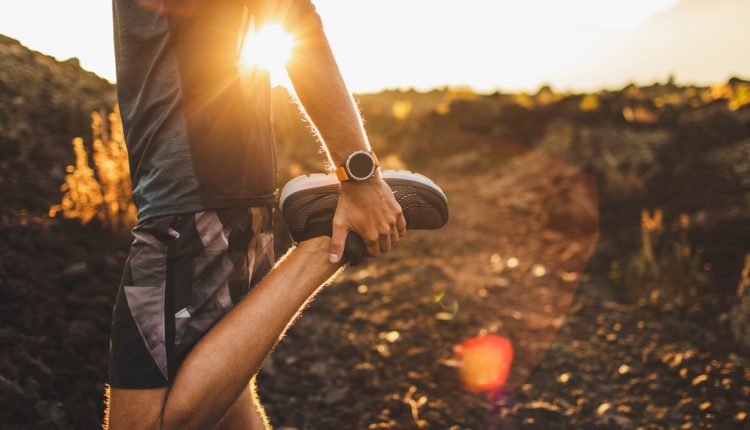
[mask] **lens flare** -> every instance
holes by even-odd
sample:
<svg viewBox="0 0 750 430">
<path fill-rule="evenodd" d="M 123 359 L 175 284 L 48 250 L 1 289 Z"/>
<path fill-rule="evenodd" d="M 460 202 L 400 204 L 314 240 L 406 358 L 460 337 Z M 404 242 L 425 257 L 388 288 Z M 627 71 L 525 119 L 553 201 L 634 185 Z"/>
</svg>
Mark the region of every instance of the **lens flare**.
<svg viewBox="0 0 750 430">
<path fill-rule="evenodd" d="M 456 348 L 456 356 L 460 363 L 460 377 L 465 387 L 471 391 L 477 392 L 493 390 L 499 388 L 505 384 L 509 373 L 513 357 L 513 348 L 511 343 L 507 338 L 497 335 L 485 335 L 466 340 Z"/>
</svg>

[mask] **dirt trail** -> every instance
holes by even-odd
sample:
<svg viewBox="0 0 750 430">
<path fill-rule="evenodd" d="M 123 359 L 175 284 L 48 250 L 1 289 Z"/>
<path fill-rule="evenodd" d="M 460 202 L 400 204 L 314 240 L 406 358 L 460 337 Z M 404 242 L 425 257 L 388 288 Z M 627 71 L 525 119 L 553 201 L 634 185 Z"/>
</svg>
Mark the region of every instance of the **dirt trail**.
<svg viewBox="0 0 750 430">
<path fill-rule="evenodd" d="M 595 288 L 577 289 L 596 239 L 598 226 L 596 192 L 589 178 L 575 168 L 538 154 L 529 154 L 491 171 L 473 175 L 427 171 L 445 190 L 451 203 L 451 222 L 437 232 L 410 232 L 393 253 L 350 270 L 316 299 L 267 362 L 259 378 L 262 394 L 274 423 L 280 427 L 312 429 L 359 428 L 513 429 L 518 428 L 739 428 L 744 422 L 750 393 L 744 360 L 701 325 L 711 311 L 698 304 L 690 308 L 626 306 L 599 298 Z M 485 333 L 499 333 L 512 340 L 516 355 L 508 386 L 493 393 L 473 394 L 460 387 L 452 350 L 462 340 Z M 444 291 L 446 296 L 437 304 L 434 296 Z"/>
<path fill-rule="evenodd" d="M 750 375 L 747 360 L 721 339 L 730 338 L 712 323 L 717 316 L 709 301 L 695 300 L 688 305 L 630 306 L 603 299 L 582 273 L 597 236 L 596 194 L 590 180 L 577 169 L 538 154 L 527 154 L 496 168 L 468 174 L 457 168 L 425 171 L 445 189 L 451 205 L 451 221 L 444 229 L 432 232 L 410 232 L 392 253 L 349 270 L 316 298 L 266 362 L 259 376 L 260 392 L 275 427 L 281 429 L 434 429 L 695 428 L 744 428 L 750 408 Z M 0 405 L 0 422 L 10 428 L 96 428 L 101 419 L 110 316 L 127 241 L 115 239 L 96 227 L 80 228 L 73 223 L 23 216 L 1 219 L 0 292 L 7 299 L 0 303 Z M 458 379 L 452 349 L 463 340 L 485 333 L 499 333 L 514 342 L 515 358 L 508 386 L 495 392 L 478 394 L 465 391 Z"/>
<path fill-rule="evenodd" d="M 464 392 L 459 383 L 453 361 L 453 347 L 463 340 L 486 333 L 500 333 L 513 341 L 516 357 L 508 388 L 524 383 L 549 346 L 563 322 L 595 240 L 597 223 L 595 195 L 586 177 L 572 167 L 539 155 L 524 157 L 499 169 L 478 175 L 429 173 L 444 189 L 450 201 L 451 220 L 444 229 L 432 232 L 409 232 L 393 253 L 348 270 L 333 286 L 322 293 L 301 318 L 267 364 L 260 378 L 263 392 L 279 424 L 308 428 L 400 428 L 412 426 L 484 428 L 493 412 L 486 396 Z M 581 200 L 569 213 L 548 211 L 551 202 L 577 197 Z M 428 403 L 412 412 L 409 399 L 426 396 Z M 565 232 L 551 229 L 549 225 L 565 225 L 558 217 L 572 217 Z M 444 292 L 442 300 L 437 304 L 434 297 Z M 323 412 L 335 408 L 335 415 Z"/>
</svg>

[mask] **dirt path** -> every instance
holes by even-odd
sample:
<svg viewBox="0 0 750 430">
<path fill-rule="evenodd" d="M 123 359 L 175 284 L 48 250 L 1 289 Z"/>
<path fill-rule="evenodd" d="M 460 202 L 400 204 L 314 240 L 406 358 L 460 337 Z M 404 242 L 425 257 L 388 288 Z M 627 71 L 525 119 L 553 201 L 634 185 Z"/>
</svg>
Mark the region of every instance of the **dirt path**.
<svg viewBox="0 0 750 430">
<path fill-rule="evenodd" d="M 451 204 L 451 222 L 436 232 L 410 232 L 393 253 L 348 271 L 312 303 L 265 364 L 259 378 L 261 394 L 277 429 L 430 429 L 701 428 L 747 428 L 750 409 L 750 374 L 747 361 L 726 342 L 712 303 L 700 299 L 687 305 L 627 306 L 601 298 L 582 273 L 597 235 L 596 201 L 589 179 L 574 168 L 533 153 L 485 173 L 466 172 L 453 168 L 426 172 L 444 187 Z M 0 428 L 96 428 L 101 419 L 110 316 L 127 241 L 116 240 L 99 229 L 27 216 L 1 219 L 0 228 L 0 345 Z M 472 393 L 461 387 L 454 358 L 454 347 L 464 340 L 486 333 L 498 333 L 512 340 L 516 355 L 507 387 L 492 393 Z"/>
<path fill-rule="evenodd" d="M 482 334 L 499 333 L 513 340 L 516 357 L 509 384 L 511 388 L 524 382 L 559 330 L 572 299 L 596 236 L 596 218 L 585 211 L 595 207 L 595 201 L 585 201 L 572 231 L 556 231 L 547 227 L 556 221 L 546 208 L 551 198 L 579 194 L 593 198 L 582 175 L 570 167 L 538 155 L 481 175 L 442 175 L 429 172 L 443 187 L 451 203 L 451 221 L 443 230 L 432 232 L 411 232 L 393 253 L 350 270 L 317 298 L 269 360 L 259 380 L 277 423 L 302 428 L 402 428 L 412 426 L 483 428 L 491 420 L 492 406 L 486 396 L 464 391 L 457 379 L 452 349 L 463 340 Z M 410 399 L 427 398 L 425 405 L 412 411 Z M 435 297 L 443 293 L 443 299 L 437 304 Z"/>
<path fill-rule="evenodd" d="M 517 428 L 730 428 L 741 425 L 748 407 L 750 373 L 745 373 L 743 359 L 720 345 L 700 323 L 706 312 L 699 304 L 693 310 L 631 307 L 604 300 L 591 291 L 576 291 L 597 235 L 595 193 L 588 178 L 576 169 L 540 155 L 528 155 L 492 172 L 468 175 L 427 172 L 444 187 L 452 207 L 450 224 L 438 232 L 410 232 L 407 239 L 390 255 L 350 270 L 315 300 L 269 359 L 259 377 L 262 394 L 274 423 L 281 428 L 317 429 L 360 428 L 512 429 Z M 461 388 L 452 351 L 460 341 L 485 333 L 499 333 L 512 340 L 516 355 L 508 386 L 493 393 L 473 394 Z M 443 291 L 446 296 L 437 304 L 434 297 Z"/>
</svg>

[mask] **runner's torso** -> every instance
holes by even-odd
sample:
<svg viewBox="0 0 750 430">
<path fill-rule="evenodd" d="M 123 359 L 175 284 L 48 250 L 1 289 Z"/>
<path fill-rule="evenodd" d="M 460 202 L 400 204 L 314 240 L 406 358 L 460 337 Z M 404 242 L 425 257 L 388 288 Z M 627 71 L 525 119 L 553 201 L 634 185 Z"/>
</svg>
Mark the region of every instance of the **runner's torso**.
<svg viewBox="0 0 750 430">
<path fill-rule="evenodd" d="M 275 163 L 270 115 L 270 84 L 266 74 L 251 76 L 240 71 L 237 64 L 238 53 L 248 17 L 240 0 L 113 0 L 118 96 L 128 150 L 134 197 L 140 220 L 166 215 L 218 208 L 259 206 L 273 203 L 275 188 Z"/>
</svg>

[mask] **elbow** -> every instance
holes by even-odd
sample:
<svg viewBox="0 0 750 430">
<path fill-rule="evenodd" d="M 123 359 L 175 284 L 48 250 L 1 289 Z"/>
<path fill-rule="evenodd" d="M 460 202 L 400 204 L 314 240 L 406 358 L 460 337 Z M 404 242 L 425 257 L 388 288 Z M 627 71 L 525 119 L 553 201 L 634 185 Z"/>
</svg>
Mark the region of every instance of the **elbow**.
<svg viewBox="0 0 750 430">
<path fill-rule="evenodd" d="M 327 40 L 323 28 L 322 20 L 311 0 L 288 0 L 280 2 L 280 20 L 289 32 L 296 36 L 299 45 L 317 45 Z"/>
</svg>

